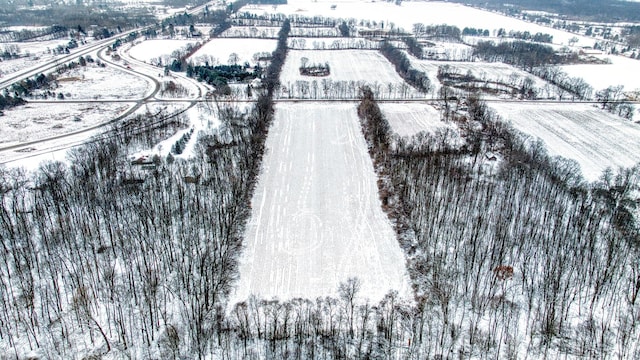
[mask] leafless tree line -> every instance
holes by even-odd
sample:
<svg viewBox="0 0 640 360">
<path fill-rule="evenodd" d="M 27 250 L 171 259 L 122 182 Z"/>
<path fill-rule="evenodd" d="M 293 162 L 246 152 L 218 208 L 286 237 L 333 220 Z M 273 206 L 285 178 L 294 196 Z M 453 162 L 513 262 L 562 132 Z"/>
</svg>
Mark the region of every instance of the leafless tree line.
<svg viewBox="0 0 640 360">
<path fill-rule="evenodd" d="M 640 261 L 638 231 L 628 203 L 638 185 L 640 168 L 622 169 L 616 174 L 607 171 L 598 183 L 585 184 L 574 161 L 547 156 L 542 144 L 519 134 L 479 107 L 469 111 L 481 125 L 474 128 L 477 145 L 434 152 L 420 147 L 402 148 L 402 152 L 394 152 L 390 128 L 368 92 L 359 107 L 363 126 L 380 179 L 381 201 L 395 224 L 401 244 L 409 256 L 408 265 L 413 282 L 418 310 L 428 314 L 430 330 L 422 333 L 416 350 L 426 358 L 435 354 L 469 356 L 484 358 L 515 357 L 524 353 L 537 357 L 570 356 L 592 358 L 610 357 L 631 358 L 639 356 L 640 348 L 631 340 L 638 336 L 640 278 L 636 268 Z M 500 165 L 486 158 L 489 151 L 504 154 Z"/>
</svg>

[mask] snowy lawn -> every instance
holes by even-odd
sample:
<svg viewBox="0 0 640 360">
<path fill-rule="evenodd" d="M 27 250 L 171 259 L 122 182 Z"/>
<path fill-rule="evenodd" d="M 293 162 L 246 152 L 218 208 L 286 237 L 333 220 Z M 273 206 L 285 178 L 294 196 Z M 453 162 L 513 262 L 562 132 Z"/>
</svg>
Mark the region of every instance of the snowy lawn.
<svg viewBox="0 0 640 360">
<path fill-rule="evenodd" d="M 557 155 L 577 161 L 580 164 L 584 178 L 589 181 L 596 181 L 608 166 L 615 170 L 620 166 L 625 167 L 630 167 L 640 162 L 640 125 L 622 119 L 589 105 L 577 104 L 534 104 L 512 103 L 489 103 L 490 107 L 497 111 L 500 116 L 511 122 L 516 129 L 526 134 L 542 139 L 546 145 L 550 155 Z"/>
<path fill-rule="evenodd" d="M 241 302 L 252 294 L 267 298 L 288 299 L 298 297 L 313 299 L 319 296 L 336 295 L 339 284 L 351 277 L 358 277 L 362 282 L 362 296 L 378 302 L 390 289 L 398 289 L 401 295 L 410 294 L 404 258 L 388 218 L 382 211 L 376 183 L 377 179 L 360 127 L 355 104 L 277 104 L 275 121 L 269 130 L 263 167 L 252 203 L 252 215 L 245 234 L 245 248 L 240 265 L 240 279 L 234 299 Z"/>
<path fill-rule="evenodd" d="M 241 10 L 256 14 L 275 13 L 282 13 L 288 15 L 298 15 L 310 17 L 321 16 L 347 19 L 356 17 L 362 19 L 380 22 L 407 30 L 412 32 L 413 24 L 422 23 L 426 25 L 439 24 L 457 25 L 460 29 L 467 27 L 489 29 L 492 35 L 500 29 L 522 31 L 547 33 L 553 36 L 554 43 L 565 44 L 574 36 L 579 39 L 578 46 L 593 46 L 595 39 L 590 38 L 504 16 L 499 14 L 473 8 L 458 4 L 443 2 L 402 2 L 400 7 L 391 2 L 372 2 L 363 0 L 329 1 L 292 0 L 286 5 L 265 5 L 257 6 L 253 5 L 245 7 Z M 330 9 L 333 4 L 337 5 L 335 9 Z"/>
<path fill-rule="evenodd" d="M 371 86 L 378 98 L 425 97 L 415 89 L 407 84 L 398 74 L 391 63 L 376 50 L 289 50 L 280 78 L 282 86 L 286 89 L 286 93 L 280 94 L 281 97 L 304 98 L 357 98 L 359 86 L 366 85 Z M 330 68 L 330 75 L 322 77 L 304 76 L 299 73 L 303 58 L 308 59 L 307 66 L 328 64 Z M 295 82 L 307 82 L 308 88 L 304 88 L 301 83 Z M 315 80 L 317 88 L 313 86 Z"/>
<path fill-rule="evenodd" d="M 623 85 L 625 91 L 640 91 L 640 61 L 622 56 L 602 55 L 597 57 L 603 59 L 610 59 L 612 64 L 583 64 L 562 66 L 561 69 L 566 72 L 569 76 L 582 78 L 597 91 L 612 86 Z"/>
<path fill-rule="evenodd" d="M 252 66 L 258 63 L 254 58 L 254 54 L 266 52 L 270 54 L 276 49 L 277 41 L 274 39 L 236 39 L 216 38 L 207 43 L 188 59 L 196 65 L 204 65 L 206 61 L 211 65 L 226 64 L 230 64 L 230 54 L 237 54 L 236 62 L 241 65 L 247 62 Z"/>
<path fill-rule="evenodd" d="M 427 104 L 409 103 L 381 103 L 379 106 L 392 128 L 394 132 L 401 136 L 410 136 L 423 131 L 430 133 L 434 133 L 440 129 L 444 129 L 449 128 L 455 132 L 458 128 L 451 123 L 447 123 L 441 120 L 441 113 L 432 106 Z"/>
</svg>

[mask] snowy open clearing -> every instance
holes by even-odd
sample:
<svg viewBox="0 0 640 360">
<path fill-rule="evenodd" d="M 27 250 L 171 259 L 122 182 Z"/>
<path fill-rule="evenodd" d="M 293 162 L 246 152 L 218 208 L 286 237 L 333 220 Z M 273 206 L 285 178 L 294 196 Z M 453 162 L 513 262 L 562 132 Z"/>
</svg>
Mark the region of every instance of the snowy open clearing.
<svg viewBox="0 0 640 360">
<path fill-rule="evenodd" d="M 64 94 L 65 99 L 83 100 L 86 99 L 138 99 L 144 97 L 146 92 L 152 89 L 152 85 L 149 79 L 141 77 L 117 68 L 113 66 L 108 66 L 103 68 L 95 65 L 88 65 L 84 67 L 80 66 L 65 72 L 57 77 L 57 81 L 58 87 L 49 90 L 57 94 L 60 93 Z M 46 89 L 34 91 L 34 96 L 39 97 L 46 92 Z"/>
<path fill-rule="evenodd" d="M 61 103 L 30 103 L 4 111 L 5 115 L 0 118 L 0 132 L 3 136 L 0 140 L 0 146 L 4 147 L 19 143 L 31 141 L 79 130 L 105 122 L 118 116 L 131 107 L 132 103 Z"/>
<path fill-rule="evenodd" d="M 550 97 L 553 92 L 554 86 L 539 78 L 507 64 L 501 63 L 475 62 L 459 62 L 419 60 L 412 56 L 408 56 L 410 59 L 413 67 L 425 72 L 429 77 L 432 83 L 436 85 L 433 92 L 436 94 L 440 86 L 437 77 L 438 67 L 448 66 L 451 73 L 457 73 L 461 75 L 465 75 L 469 73 L 476 78 L 482 81 L 495 82 L 516 86 L 519 86 L 526 79 L 533 81 L 533 87 L 537 89 L 539 97 Z"/>
<path fill-rule="evenodd" d="M 609 59 L 612 64 L 590 64 L 568 65 L 560 67 L 563 71 L 567 72 L 569 76 L 582 78 L 597 91 L 612 86 L 624 85 L 624 91 L 640 91 L 640 61 L 622 56 L 602 55 L 597 57 L 603 59 Z"/>
<path fill-rule="evenodd" d="M 146 40 L 135 45 L 129 50 L 129 54 L 134 58 L 142 61 L 149 62 L 156 61 L 159 57 L 166 65 L 166 61 L 174 51 L 182 49 L 190 44 L 194 44 L 198 41 L 190 40 L 168 39 L 164 39 L 158 40 L 154 39 L 152 40 Z"/>
<path fill-rule="evenodd" d="M 450 128 L 457 131 L 457 127 L 449 123 L 442 121 L 440 112 L 432 106 L 427 104 L 409 103 L 382 103 L 379 106 L 392 128 L 394 132 L 401 136 L 410 136 L 423 131 L 433 133 L 439 129 Z"/>
<path fill-rule="evenodd" d="M 399 290 L 400 294 L 407 295 L 409 291 L 403 256 L 390 223 L 382 210 L 376 183 L 377 179 L 357 117 L 355 104 L 305 104 L 278 104 L 275 119 L 266 142 L 267 151 L 252 203 L 252 215 L 245 234 L 245 248 L 240 265 L 240 279 L 234 299 L 241 302 L 252 294 L 268 298 L 287 299 L 297 297 L 313 299 L 319 296 L 335 295 L 339 284 L 351 277 L 358 277 L 362 282 L 362 296 L 378 302 L 390 289 Z"/>
<path fill-rule="evenodd" d="M 356 98 L 358 94 L 358 87 L 365 84 L 371 87 L 378 98 L 425 97 L 415 89 L 407 84 L 398 74 L 391 63 L 376 50 L 326 50 L 322 51 L 304 50 L 289 50 L 280 78 L 282 86 L 286 88 L 288 93 L 280 95 L 284 97 L 301 98 Z M 306 76 L 301 75 L 299 68 L 301 67 L 303 58 L 308 59 L 307 66 L 328 64 L 330 68 L 330 75 L 322 77 Z M 296 82 L 307 82 L 309 87 L 305 89 L 301 84 Z M 351 84 L 337 85 L 338 82 Z M 326 84 L 333 81 L 334 86 Z M 315 80 L 317 87 L 312 86 Z"/>
<path fill-rule="evenodd" d="M 0 52 L 15 46 L 19 47 L 19 52 L 20 58 L 0 61 L 0 76 L 14 73 L 27 68 L 38 65 L 42 63 L 63 55 L 54 55 L 51 51 L 60 45 L 65 46 L 69 43 L 68 39 L 64 40 L 55 40 L 31 42 L 20 42 L 0 43 Z"/>
<path fill-rule="evenodd" d="M 255 54 L 265 52 L 271 54 L 276 48 L 277 43 L 275 39 L 255 39 L 251 38 L 245 39 L 231 39 L 217 38 L 208 42 L 188 59 L 196 65 L 204 65 L 206 61 L 210 65 L 229 64 L 231 54 L 237 54 L 236 62 L 241 65 L 247 62 L 251 65 L 258 64 L 254 57 Z"/>
<path fill-rule="evenodd" d="M 489 105 L 504 119 L 511 122 L 516 129 L 526 134 L 542 139 L 546 145 L 550 155 L 557 155 L 577 161 L 580 164 L 584 178 L 589 181 L 596 181 L 608 166 L 615 170 L 619 167 L 630 167 L 640 162 L 640 126 L 635 123 L 625 120 L 589 105 L 577 104 L 535 104 L 513 103 L 490 103 Z"/>
<path fill-rule="evenodd" d="M 314 50 L 337 49 L 351 48 L 352 49 L 375 49 L 379 47 L 379 41 L 374 41 L 363 38 L 356 38 L 348 37 L 350 38 L 336 37 L 289 37 L 288 42 L 289 49 L 304 50 Z"/>
<path fill-rule="evenodd" d="M 461 29 L 467 27 L 489 29 L 492 35 L 500 29 L 522 31 L 547 33 L 553 36 L 554 43 L 565 44 L 574 36 L 579 39 L 578 46 L 593 46 L 594 39 L 508 17 L 503 15 L 473 8 L 458 4 L 442 2 L 402 2 L 401 6 L 396 5 L 392 2 L 384 2 L 356 1 L 351 0 L 343 1 L 324 1 L 312 2 L 308 0 L 294 0 L 285 5 L 277 5 L 247 6 L 241 10 L 256 14 L 275 13 L 282 13 L 288 15 L 298 15 L 310 17 L 317 15 L 321 16 L 347 19 L 357 17 L 361 19 L 390 23 L 412 32 L 413 24 L 422 23 L 426 25 L 435 24 L 447 24 L 457 26 Z M 330 8 L 335 4 L 335 9 Z"/>
<path fill-rule="evenodd" d="M 218 37 L 225 38 L 254 38 L 273 39 L 277 39 L 277 35 L 281 27 L 271 26 L 233 26 L 225 31 Z"/>
</svg>

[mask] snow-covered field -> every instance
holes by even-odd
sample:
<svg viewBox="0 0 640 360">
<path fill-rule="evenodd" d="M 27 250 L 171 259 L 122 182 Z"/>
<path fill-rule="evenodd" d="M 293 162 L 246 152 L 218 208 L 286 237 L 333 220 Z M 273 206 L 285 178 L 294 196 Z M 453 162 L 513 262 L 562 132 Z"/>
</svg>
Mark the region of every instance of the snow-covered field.
<svg viewBox="0 0 640 360">
<path fill-rule="evenodd" d="M 427 104 L 409 103 L 382 103 L 379 106 L 392 128 L 394 132 L 401 136 L 410 136 L 423 131 L 429 133 L 433 133 L 441 129 L 449 128 L 454 131 L 457 131 L 457 127 L 450 123 L 443 122 L 439 111 L 432 106 Z"/>
<path fill-rule="evenodd" d="M 254 294 L 267 298 L 287 299 L 297 297 L 313 299 L 319 296 L 335 295 L 339 284 L 351 277 L 358 277 L 362 282 L 361 295 L 378 302 L 390 289 L 398 289 L 403 296 L 409 293 L 403 255 L 389 221 L 382 211 L 376 183 L 377 179 L 360 127 L 355 104 L 304 103 L 300 104 L 277 104 L 276 118 L 269 131 L 263 168 L 252 202 L 252 215 L 245 234 L 246 248 L 241 258 L 240 279 L 234 299 L 239 302 Z"/>
<path fill-rule="evenodd" d="M 45 54 L 50 54 L 52 50 L 56 49 L 59 46 L 67 46 L 69 42 L 69 39 L 58 39 L 56 40 L 36 41 L 14 42 L 0 43 L 0 50 L 3 50 L 8 47 L 17 46 L 20 50 L 19 55 L 33 55 L 37 56 Z"/>
<path fill-rule="evenodd" d="M 422 71 L 428 74 L 432 84 L 438 85 L 439 82 L 437 78 L 438 68 L 442 66 L 448 66 L 451 72 L 465 75 L 470 72 L 474 77 L 482 81 L 498 82 L 516 86 L 526 79 L 532 79 L 533 85 L 538 91 L 539 97 L 549 97 L 553 92 L 553 86 L 545 81 L 528 73 L 507 64 L 501 63 L 473 62 L 454 62 L 423 60 L 419 60 L 414 57 L 409 56 L 413 66 Z"/>
<path fill-rule="evenodd" d="M 117 117 L 131 107 L 132 103 L 61 103 L 31 103 L 4 111 L 5 115 L 0 118 L 0 147 L 2 147 L 68 133 L 90 127 Z"/>
<path fill-rule="evenodd" d="M 314 93 L 318 94 L 317 98 L 357 98 L 358 85 L 369 85 L 380 98 L 419 97 L 424 96 L 404 81 L 395 70 L 393 66 L 377 50 L 327 50 L 323 51 L 303 50 L 289 50 L 280 78 L 282 86 L 286 88 L 288 93 L 281 94 L 282 97 L 305 98 L 315 98 Z M 323 77 L 304 76 L 299 73 L 303 57 L 308 59 L 308 66 L 327 63 L 330 68 L 330 75 Z M 309 89 L 302 90 L 299 81 L 310 83 Z M 344 89 L 339 88 L 338 82 L 347 83 Z M 329 85 L 325 92 L 325 84 L 333 82 L 334 86 Z M 314 80 L 317 86 L 315 90 L 313 86 Z"/>
<path fill-rule="evenodd" d="M 6 60 L 0 61 L 0 76 L 14 73 L 27 68 L 38 65 L 46 61 L 53 59 L 57 56 L 63 56 L 61 55 L 53 55 L 50 51 L 61 45 L 65 46 L 70 41 L 68 40 L 56 40 L 32 42 L 8 43 L 0 43 L 0 51 L 17 46 L 20 50 L 19 55 L 24 56 L 16 59 Z"/>
<path fill-rule="evenodd" d="M 226 38 L 235 38 L 233 37 L 242 38 L 248 37 L 257 38 L 265 38 L 276 39 L 277 35 L 280 30 L 280 27 L 268 26 L 234 26 L 224 31 L 219 37 Z"/>
<path fill-rule="evenodd" d="M 413 24 L 422 23 L 426 25 L 437 24 L 447 24 L 457 26 L 461 29 L 467 27 L 489 29 L 492 35 L 501 28 L 508 30 L 548 33 L 553 36 L 554 43 L 563 44 L 568 44 L 569 40 L 575 36 L 579 39 L 577 46 L 594 46 L 594 39 L 531 23 L 499 14 L 473 8 L 458 4 L 443 2 L 402 2 L 400 7 L 391 2 L 373 2 L 362 0 L 329 1 L 323 0 L 312 2 L 305 0 L 294 0 L 285 5 L 274 6 L 270 5 L 256 6 L 252 5 L 241 9 L 255 14 L 276 13 L 282 13 L 287 15 L 320 16 L 350 19 L 355 17 L 362 19 L 380 22 L 402 28 L 412 32 Z M 330 9 L 333 4 L 337 5 L 335 9 Z"/>
<path fill-rule="evenodd" d="M 640 162 L 640 125 L 620 118 L 598 109 L 590 105 L 578 104 L 535 104 L 513 103 L 490 103 L 489 105 L 504 119 L 510 121 L 516 129 L 524 133 L 543 140 L 548 150 L 550 155 L 556 155 L 575 160 L 580 164 L 584 178 L 589 181 L 596 181 L 604 170 L 610 166 L 614 171 L 619 167 L 630 167 Z"/>
<path fill-rule="evenodd" d="M 379 47 L 379 42 L 361 38 L 350 38 L 328 37 L 310 37 L 312 38 L 299 37 L 293 38 L 289 36 L 288 44 L 291 49 L 302 50 L 314 50 L 337 49 L 347 48 L 368 49 L 374 49 Z"/>
<path fill-rule="evenodd" d="M 446 42 L 430 41 L 433 46 L 425 46 L 423 49 L 425 58 L 432 59 L 441 60 L 464 61 L 472 60 L 474 48 L 466 44 Z"/>
<path fill-rule="evenodd" d="M 146 92 L 153 88 L 149 79 L 132 74 L 119 69 L 113 66 L 108 66 L 104 68 L 93 65 L 89 65 L 85 67 L 78 67 L 68 71 L 58 77 L 57 81 L 58 87 L 50 91 L 64 94 L 65 99 L 83 100 L 88 99 L 138 99 L 144 97 Z M 34 91 L 35 95 L 42 94 L 43 90 Z"/>
<path fill-rule="evenodd" d="M 623 56 L 603 55 L 598 58 L 611 60 L 611 64 L 588 64 L 570 65 L 562 66 L 561 69 L 566 72 L 569 76 L 582 78 L 596 90 L 600 90 L 612 86 L 624 85 L 625 91 L 640 91 L 640 60 L 631 59 Z"/>
<path fill-rule="evenodd" d="M 171 54 L 175 51 L 185 48 L 189 44 L 194 44 L 198 41 L 191 40 L 173 39 L 163 39 L 159 40 L 154 39 L 150 40 L 145 40 L 134 46 L 129 50 L 129 54 L 134 58 L 148 63 L 157 60 L 158 58 L 162 59 L 163 63 L 167 63 L 166 59 L 170 58 Z"/>
<path fill-rule="evenodd" d="M 254 59 L 254 54 L 266 52 L 270 54 L 276 49 L 277 41 L 273 39 L 233 39 L 215 38 L 207 43 L 189 58 L 196 65 L 204 65 L 205 62 L 209 62 L 210 65 L 225 64 L 229 64 L 231 54 L 237 54 L 237 64 L 243 64 L 247 61 L 251 66 L 257 63 Z"/>
</svg>

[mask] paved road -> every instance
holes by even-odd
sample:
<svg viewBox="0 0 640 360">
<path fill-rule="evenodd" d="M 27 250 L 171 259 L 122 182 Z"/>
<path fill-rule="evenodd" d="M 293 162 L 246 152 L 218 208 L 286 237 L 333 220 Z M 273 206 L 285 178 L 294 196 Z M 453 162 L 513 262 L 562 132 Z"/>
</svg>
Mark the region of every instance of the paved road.
<svg viewBox="0 0 640 360">
<path fill-rule="evenodd" d="M 108 39 L 101 40 L 80 49 L 68 55 L 62 56 L 37 66 L 3 77 L 0 82 L 0 90 L 7 88 L 13 84 L 41 73 L 54 69 L 61 64 L 76 60 L 80 56 L 95 52 L 100 60 L 120 70 L 143 78 L 152 84 L 152 89 L 143 97 L 138 99 L 90 100 L 32 100 L 28 102 L 39 103 L 130 103 L 134 101 L 135 105 L 115 118 L 80 130 L 13 145 L 0 147 L 0 153 L 13 152 L 30 152 L 27 155 L 2 162 L 0 164 L 4 164 L 40 154 L 58 150 L 63 146 L 53 144 L 64 139 L 69 139 L 70 148 L 83 142 L 76 139 L 106 126 L 117 122 L 132 114 L 145 104 L 151 102 L 188 102 L 189 106 L 169 116 L 176 116 L 186 111 L 200 101 L 206 101 L 202 98 L 208 88 L 201 84 L 196 85 L 198 89 L 198 97 L 187 99 L 161 99 L 155 98 L 162 87 L 159 80 L 155 77 L 149 75 L 143 71 L 136 71 L 118 62 L 112 60 L 104 54 L 107 48 L 116 40 L 127 37 L 130 33 L 142 31 L 153 26 L 151 25 L 124 32 Z M 130 57 L 125 52 L 121 52 L 121 57 L 142 67 L 154 67 Z M 206 5 L 213 4 L 208 2 L 187 11 L 187 13 L 192 14 L 203 10 Z M 181 79 L 198 83 L 194 80 L 180 75 Z M 35 145 L 40 148 L 34 152 Z"/>
</svg>

